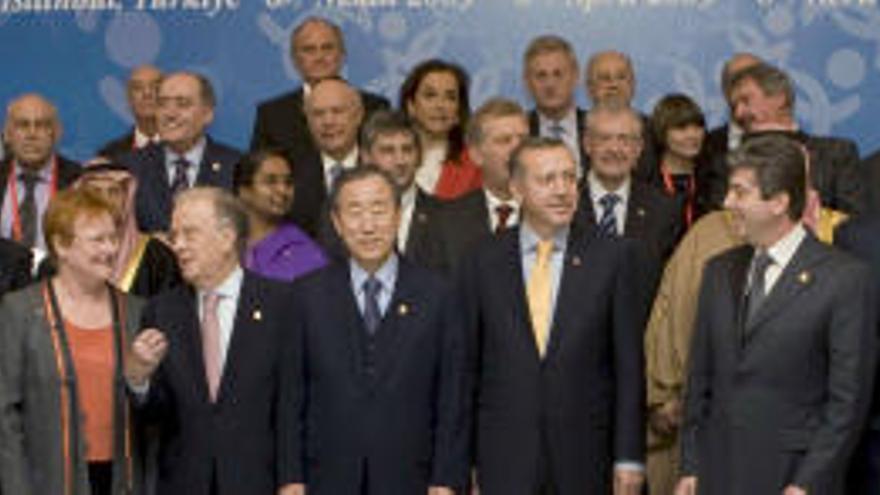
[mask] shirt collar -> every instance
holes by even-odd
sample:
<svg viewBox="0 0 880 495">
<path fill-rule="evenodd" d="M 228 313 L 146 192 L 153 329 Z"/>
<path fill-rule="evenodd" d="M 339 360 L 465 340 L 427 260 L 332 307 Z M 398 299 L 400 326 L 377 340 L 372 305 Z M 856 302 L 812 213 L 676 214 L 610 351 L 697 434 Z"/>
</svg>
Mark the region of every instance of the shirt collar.
<svg viewBox="0 0 880 495">
<path fill-rule="evenodd" d="M 538 110 L 539 120 L 543 134 L 549 134 L 552 126 L 557 124 L 563 128 L 566 136 L 577 136 L 577 118 L 575 106 L 573 104 L 561 119 L 553 119 L 546 116 Z"/>
<path fill-rule="evenodd" d="M 522 253 L 532 253 L 537 251 L 538 244 L 541 239 L 528 224 L 526 220 L 520 223 L 519 237 Z M 567 227 L 555 233 L 553 237 L 553 251 L 555 252 L 564 250 L 566 245 L 569 233 L 569 228 Z"/>
<path fill-rule="evenodd" d="M 357 165 L 358 151 L 358 146 L 356 145 L 350 151 L 340 162 L 322 151 L 321 154 L 322 161 L 325 171 L 329 171 L 332 166 L 337 163 L 341 163 L 344 169 L 348 170 L 353 168 Z"/>
<path fill-rule="evenodd" d="M 237 265 L 235 269 L 228 275 L 226 279 L 217 286 L 209 290 L 199 290 L 200 294 L 203 294 L 207 292 L 213 292 L 227 299 L 235 299 L 239 294 L 244 274 L 242 267 Z"/>
<path fill-rule="evenodd" d="M 774 263 L 780 267 L 785 267 L 794 255 L 803 240 L 807 235 L 802 223 L 798 222 L 788 233 L 771 246 L 767 250 Z"/>
<path fill-rule="evenodd" d="M 590 170 L 587 175 L 587 179 L 589 187 L 590 196 L 593 203 L 597 202 L 604 196 L 609 193 L 614 193 L 620 198 L 622 205 L 627 203 L 631 188 L 631 180 L 628 176 L 619 187 L 613 191 L 608 191 L 596 176 L 594 171 Z"/>
<path fill-rule="evenodd" d="M 381 282 L 383 290 L 393 290 L 396 281 L 399 265 L 399 260 L 397 254 L 393 252 L 385 262 L 372 276 Z M 349 261 L 352 284 L 356 293 L 360 294 L 363 290 L 363 283 L 372 275 L 365 270 L 351 257 Z"/>
<path fill-rule="evenodd" d="M 202 160 L 206 146 L 207 140 L 205 136 L 202 136 L 195 144 L 193 147 L 182 155 L 175 152 L 169 147 L 165 146 L 166 151 L 169 162 L 173 164 L 178 158 L 184 158 L 193 166 L 198 167 Z"/>
<path fill-rule="evenodd" d="M 502 205 L 506 205 L 511 207 L 516 212 L 519 208 L 519 204 L 512 198 L 508 200 L 503 200 L 493 193 L 487 188 L 483 188 L 484 193 L 486 198 L 488 208 L 490 212 L 494 212 L 497 207 Z"/>
<path fill-rule="evenodd" d="M 401 209 L 405 209 L 409 207 L 414 206 L 416 200 L 417 192 L 417 187 L 414 181 L 413 183 L 409 188 L 402 192 L 401 197 Z"/>
<path fill-rule="evenodd" d="M 145 146 L 154 142 L 158 142 L 159 138 L 158 135 L 148 135 L 139 128 L 135 126 L 134 131 L 134 143 L 136 148 L 141 148 Z"/>
<path fill-rule="evenodd" d="M 49 158 L 37 171 L 36 173 L 40 180 L 38 184 L 51 182 L 53 170 L 53 164 L 56 156 L 53 153 Z M 15 169 L 14 176 L 20 180 L 20 175 L 25 171 L 24 167 L 20 166 L 16 160 L 14 165 Z"/>
</svg>

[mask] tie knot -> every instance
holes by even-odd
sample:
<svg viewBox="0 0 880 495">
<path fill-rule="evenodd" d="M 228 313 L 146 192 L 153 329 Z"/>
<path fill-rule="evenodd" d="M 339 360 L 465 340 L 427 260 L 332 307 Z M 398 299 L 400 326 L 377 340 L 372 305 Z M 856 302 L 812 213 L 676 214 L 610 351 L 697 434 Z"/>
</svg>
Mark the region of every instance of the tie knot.
<svg viewBox="0 0 880 495">
<path fill-rule="evenodd" d="M 546 263 L 549 259 L 553 251 L 554 245 L 553 240 L 539 240 L 536 249 L 538 263 Z"/>
<path fill-rule="evenodd" d="M 513 211 L 513 207 L 507 204 L 501 204 L 497 206 L 496 205 L 495 210 L 498 216 L 505 218 L 509 216 Z"/>
<path fill-rule="evenodd" d="M 363 289 L 365 293 L 368 297 L 377 297 L 382 288 L 382 283 L 376 278 L 371 276 L 363 282 Z"/>
<path fill-rule="evenodd" d="M 223 297 L 220 293 L 213 291 L 208 291 L 203 296 L 203 308 L 205 313 L 212 313 L 216 312 L 216 310 L 222 297 Z"/>
<path fill-rule="evenodd" d="M 19 175 L 19 180 L 21 180 L 27 190 L 33 190 L 36 184 L 42 180 L 41 176 L 36 172 L 28 170 L 26 171 L 22 171 Z"/>
<path fill-rule="evenodd" d="M 755 273 L 759 274 L 763 274 L 769 266 L 775 262 L 768 252 L 762 250 L 757 252 L 753 260 L 753 264 Z"/>
<path fill-rule="evenodd" d="M 621 199 L 620 196 L 615 193 L 607 193 L 598 200 L 605 210 L 612 209 L 619 203 Z"/>
<path fill-rule="evenodd" d="M 191 166 L 191 162 L 186 158 L 182 156 L 178 157 L 175 161 L 175 165 L 182 168 L 187 169 Z"/>
<path fill-rule="evenodd" d="M 557 121 L 549 125 L 549 130 L 552 137 L 557 138 L 561 138 L 565 133 L 565 128 Z"/>
</svg>

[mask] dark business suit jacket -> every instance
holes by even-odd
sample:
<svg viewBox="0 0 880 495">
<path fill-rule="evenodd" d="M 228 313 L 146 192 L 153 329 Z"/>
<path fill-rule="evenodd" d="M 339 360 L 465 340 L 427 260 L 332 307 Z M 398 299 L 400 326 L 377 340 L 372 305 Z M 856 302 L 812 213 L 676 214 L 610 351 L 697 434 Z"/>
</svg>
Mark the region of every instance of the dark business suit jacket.
<svg viewBox="0 0 880 495">
<path fill-rule="evenodd" d="M 68 159 L 60 155 L 54 155 L 57 157 L 58 169 L 58 174 L 57 185 L 59 190 L 67 188 L 70 185 L 77 179 L 81 171 L 81 167 L 79 163 Z M 0 165 L 0 179 L 3 185 L 0 189 L 0 207 L 2 207 L 8 188 L 8 180 L 12 163 L 12 159 L 8 156 Z M 19 200 L 23 199 L 21 190 L 19 188 Z M 2 209 L 0 209 L 0 215 L 2 215 Z"/>
<path fill-rule="evenodd" d="M 775 134 L 785 135 L 804 144 L 810 154 L 810 173 L 812 185 L 819 193 L 823 206 L 851 214 L 865 212 L 867 199 L 857 146 L 852 140 L 842 138 L 813 136 L 802 132 L 785 132 L 770 131 L 744 136 L 744 143 L 752 136 Z M 700 177 L 702 183 L 706 184 L 707 203 L 711 209 L 721 209 L 726 192 L 729 168 L 726 160 L 727 152 L 715 151 Z"/>
<path fill-rule="evenodd" d="M 452 201 L 446 203 L 437 218 L 437 222 L 431 238 L 432 250 L 435 254 L 436 270 L 446 274 L 453 274 L 472 251 L 483 242 L 492 237 L 488 206 L 484 190 L 480 188 Z"/>
<path fill-rule="evenodd" d="M 658 190 L 636 180 L 632 179 L 624 226 L 623 237 L 641 241 L 649 253 L 661 260 L 666 260 L 672 254 L 682 229 L 682 217 L 675 201 Z M 594 228 L 601 213 L 595 211 L 587 182 L 581 195 L 577 220 Z"/>
<path fill-rule="evenodd" d="M 303 354 L 296 389 L 299 393 L 300 436 L 294 440 L 309 495 L 424 495 L 429 486 L 463 487 L 467 479 L 469 435 L 468 392 L 463 330 L 450 289 L 429 271 L 401 260 L 394 293 L 371 345 L 352 289 L 349 263 L 338 263 L 296 281 L 293 302 L 297 314 L 290 321 L 299 337 L 296 349 Z"/>
<path fill-rule="evenodd" d="M 145 232 L 167 231 L 170 226 L 170 220 L 173 207 L 173 199 L 170 185 L 171 181 L 165 164 L 166 152 L 162 145 L 151 145 L 119 157 L 120 162 L 128 167 L 139 181 L 135 201 L 135 211 L 139 229 Z M 194 186 L 212 186 L 231 190 L 234 170 L 241 156 L 239 151 L 208 138 Z"/>
<path fill-rule="evenodd" d="M 295 348 L 290 327 L 290 295 L 288 286 L 245 272 L 239 296 L 237 311 L 216 402 L 210 402 L 205 372 L 195 290 L 189 286 L 180 286 L 151 300 L 144 313 L 143 326 L 159 328 L 168 340 L 168 352 L 152 379 L 147 397 L 135 400 L 140 416 L 159 428 L 160 444 L 157 494 L 208 495 L 214 477 L 218 494 L 273 494 L 280 486 L 297 480 L 287 439 L 293 436 L 291 428 L 295 419 L 293 369 Z"/>
<path fill-rule="evenodd" d="M 642 333 L 649 303 L 633 272 L 631 240 L 605 239 L 578 232 L 573 225 L 566 250 L 546 355 L 541 360 L 534 339 L 524 283 L 518 227 L 480 246 L 462 274 L 462 303 L 468 320 L 470 359 L 475 375 L 476 465 L 481 495 L 534 495 L 539 481 L 539 457 L 548 451 L 551 458 L 544 458 L 559 495 L 609 494 L 613 463 L 617 461 L 644 461 L 644 375 Z"/>
<path fill-rule="evenodd" d="M 32 281 L 31 271 L 32 265 L 32 255 L 30 250 L 11 240 L 4 238 L 0 238 L 0 297 L 6 293 L 23 287 Z"/>
<path fill-rule="evenodd" d="M 134 142 L 135 144 L 134 129 L 130 129 L 129 132 L 106 143 L 98 150 L 96 155 L 105 157 L 110 159 L 115 160 L 122 156 L 135 150 Z"/>
<path fill-rule="evenodd" d="M 437 269 L 439 264 L 436 248 L 432 240 L 437 234 L 437 218 L 444 203 L 440 200 L 418 188 L 411 220 L 405 252 L 401 253 L 410 261 L 416 264 L 433 269 Z M 329 205 L 325 205 L 321 218 L 317 241 L 324 251 L 338 260 L 344 260 L 350 257 L 332 222 Z"/>
<path fill-rule="evenodd" d="M 866 206 L 865 211 L 873 213 L 880 211 L 880 151 L 876 151 L 864 159 L 861 165 L 862 174 L 866 195 L 865 194 Z"/>
<path fill-rule="evenodd" d="M 684 475 L 697 475 L 699 493 L 715 495 L 757 493 L 780 493 L 787 484 L 796 484 L 812 495 L 844 494 L 841 484 L 848 458 L 860 434 L 870 394 L 876 348 L 875 298 L 869 272 L 863 263 L 807 235 L 751 321 L 744 321 L 744 291 L 753 250 L 750 246 L 735 247 L 710 260 L 704 272 L 692 349 L 685 405 L 685 422 L 682 432 L 682 459 Z"/>
<path fill-rule="evenodd" d="M 263 102 L 258 105 L 250 146 L 251 150 L 271 148 L 285 151 L 297 158 L 305 153 L 316 151 L 316 147 L 309 131 L 304 109 L 304 89 L 300 87 L 295 90 Z M 386 109 L 390 107 L 388 100 L 381 96 L 369 92 L 361 91 L 366 116 L 379 109 Z"/>
<path fill-rule="evenodd" d="M 867 493 L 880 485 L 880 381 L 875 373 L 871 408 L 869 414 L 867 430 L 862 437 L 861 445 L 854 456 L 850 474 L 849 493 Z M 866 262 L 871 267 L 875 293 L 875 308 L 880 308 L 880 217 L 875 209 L 870 216 L 855 218 L 841 225 L 835 232 L 834 241 L 836 245 Z M 880 336 L 880 315 L 878 315 L 877 328 Z"/>
</svg>

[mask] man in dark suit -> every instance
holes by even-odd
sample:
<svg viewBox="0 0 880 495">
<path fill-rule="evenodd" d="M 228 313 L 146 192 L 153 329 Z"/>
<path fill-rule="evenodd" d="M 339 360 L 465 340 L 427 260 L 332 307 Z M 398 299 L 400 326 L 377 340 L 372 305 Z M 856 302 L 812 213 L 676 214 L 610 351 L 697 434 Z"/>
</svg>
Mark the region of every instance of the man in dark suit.
<svg viewBox="0 0 880 495">
<path fill-rule="evenodd" d="M 466 136 L 470 157 L 482 169 L 483 187 L 444 205 L 432 239 L 439 271 L 451 274 L 480 242 L 515 225 L 519 217 L 519 206 L 510 189 L 509 157 L 514 148 L 528 135 L 528 125 L 526 116 L 521 106 L 514 101 L 501 98 L 493 98 L 484 103 L 471 117 Z"/>
<path fill-rule="evenodd" d="M 528 137 L 511 156 L 511 186 L 521 205 L 521 225 L 480 246 L 462 273 L 462 302 L 472 340 L 469 350 L 475 374 L 476 461 L 477 481 L 482 495 L 610 494 L 613 479 L 614 494 L 639 494 L 643 482 L 644 430 L 644 377 L 641 336 L 649 302 L 637 287 L 630 241 L 584 235 L 572 221 L 577 205 L 576 167 L 568 149 L 560 140 Z"/>
<path fill-rule="evenodd" d="M 133 70 L 127 84 L 127 96 L 129 108 L 135 125 L 128 133 L 109 142 L 102 146 L 97 155 L 112 159 L 116 159 L 121 156 L 134 150 L 140 149 L 150 144 L 159 142 L 158 124 L 156 115 L 159 84 L 163 74 L 155 67 L 151 65 L 140 65 Z"/>
<path fill-rule="evenodd" d="M 579 178 L 583 176 L 584 166 L 587 160 L 581 145 L 581 139 L 586 112 L 577 106 L 575 100 L 575 91 L 578 85 L 579 67 L 576 54 L 569 42 L 563 38 L 555 35 L 544 35 L 535 38 L 528 44 L 523 61 L 523 76 L 525 84 L 535 104 L 535 108 L 528 112 L 529 126 L 529 135 L 558 138 L 564 141 L 578 161 Z"/>
<path fill-rule="evenodd" d="M 848 476 L 846 493 L 874 493 L 880 486 L 880 381 L 874 373 L 874 386 L 867 428 L 862 434 L 859 445 L 853 456 Z M 870 214 L 855 218 L 839 227 L 835 233 L 834 241 L 836 245 L 868 263 L 871 266 L 875 292 L 875 308 L 880 307 L 880 270 L 880 215 L 877 210 L 871 210 Z M 876 327 L 880 329 L 880 319 Z"/>
<path fill-rule="evenodd" d="M 861 178 L 859 156 L 855 143 L 848 139 L 812 136 L 800 130 L 794 116 L 795 100 L 794 86 L 786 73 L 766 63 L 756 63 L 735 73 L 730 84 L 730 97 L 734 120 L 743 128 L 746 136 L 770 132 L 786 133 L 804 144 L 811 155 L 811 183 L 819 193 L 823 206 L 852 214 L 862 212 L 865 206 L 865 193 Z M 716 155 L 702 174 L 707 193 L 707 204 L 719 207 L 725 196 L 728 173 L 728 167 L 723 155 Z"/>
<path fill-rule="evenodd" d="M 138 226 L 144 232 L 163 232 L 168 230 L 173 200 L 177 194 L 193 186 L 213 186 L 231 190 L 235 166 L 240 158 L 240 153 L 232 148 L 211 139 L 206 133 L 206 129 L 214 119 L 215 97 L 211 82 L 202 75 L 189 72 L 172 73 L 161 80 L 159 88 L 158 107 L 158 123 L 162 144 L 154 144 L 120 157 L 120 161 L 129 167 L 138 180 L 135 209 Z"/>
<path fill-rule="evenodd" d="M 600 107 L 591 110 L 587 120 L 587 126 L 583 142 L 592 163 L 585 182 L 578 215 L 578 221 L 597 227 L 597 235 L 610 236 L 621 236 L 640 240 L 657 258 L 665 260 L 673 251 L 681 229 L 681 217 L 674 201 L 658 190 L 636 179 L 633 175 L 642 146 L 642 122 L 638 115 L 627 107 Z"/>
<path fill-rule="evenodd" d="M 298 155 L 288 155 L 293 166 L 294 180 L 297 186 L 291 213 L 292 220 L 317 239 L 325 209 L 326 201 L 335 179 L 344 170 L 354 168 L 359 162 L 358 132 L 365 113 L 359 93 L 342 79 L 332 78 L 317 82 L 313 87 L 305 103 L 309 131 L 316 148 Z"/>
<path fill-rule="evenodd" d="M 377 111 L 370 117 L 361 130 L 360 145 L 363 164 L 374 166 L 388 173 L 394 180 L 401 193 L 400 219 L 396 244 L 397 252 L 416 264 L 434 268 L 438 263 L 435 258 L 431 237 L 435 234 L 436 216 L 441 205 L 440 201 L 420 188 L 415 182 L 415 172 L 421 161 L 421 147 L 416 131 L 402 114 L 385 111 Z M 332 222 L 330 204 L 325 206 L 318 239 L 327 252 L 341 259 L 348 259 L 348 254 Z"/>
<path fill-rule="evenodd" d="M 726 251 L 709 261 L 704 272 L 690 360 L 682 435 L 682 478 L 676 495 L 707 494 L 782 493 L 786 495 L 843 495 L 842 483 L 847 461 L 862 429 L 871 392 L 876 348 L 876 302 L 868 268 L 856 259 L 824 245 L 807 232 L 800 220 L 806 201 L 805 155 L 798 142 L 779 136 L 765 136 L 749 140 L 729 156 L 731 173 L 725 205 L 748 244 Z"/>
<path fill-rule="evenodd" d="M 342 29 L 327 19 L 316 17 L 309 17 L 293 30 L 290 42 L 291 58 L 304 84 L 293 91 L 261 103 L 258 107 L 251 142 L 251 149 L 268 148 L 286 151 L 296 164 L 296 158 L 314 151 L 316 146 L 306 122 L 305 99 L 320 79 L 339 77 L 344 61 L 346 53 Z M 361 90 L 360 95 L 367 113 L 390 107 L 388 100 L 381 96 Z"/>
<path fill-rule="evenodd" d="M 467 482 L 469 437 L 468 386 L 463 330 L 450 288 L 433 274 L 394 254 L 400 214 L 400 193 L 389 174 L 368 165 L 342 173 L 331 199 L 333 221 L 351 258 L 297 281 L 291 302 L 296 306 L 293 324 L 299 338 L 297 349 L 302 353 L 297 384 L 300 434 L 293 443 L 309 495 L 362 495 L 411 494 L 452 495 Z"/>
<path fill-rule="evenodd" d="M 43 235 L 42 218 L 49 201 L 57 190 L 66 188 L 78 177 L 80 169 L 79 164 L 65 158 L 56 152 L 56 146 L 61 137 L 62 129 L 57 110 L 53 104 L 39 94 L 25 94 L 12 101 L 8 107 L 3 131 L 4 141 L 8 147 L 6 159 L 0 165 L 0 176 L 3 186 L 0 190 L 0 235 L 18 242 L 29 248 L 46 249 Z"/>
<path fill-rule="evenodd" d="M 293 383 L 296 346 L 289 328 L 291 299 L 287 287 L 241 270 L 238 259 L 247 238 L 247 214 L 233 196 L 218 188 L 196 188 L 178 195 L 173 215 L 171 237 L 186 285 L 152 299 L 142 318 L 145 328 L 132 343 L 125 373 L 133 401 L 142 418 L 158 427 L 160 442 L 157 493 L 199 495 L 246 494 L 269 494 L 293 492 L 300 477 L 292 445 L 297 385 Z"/>
<path fill-rule="evenodd" d="M 23 287 L 27 285 L 33 280 L 32 273 L 33 266 L 32 253 L 28 249 L 13 241 L 4 238 L 0 238 L 0 297 L 6 293 Z"/>
<path fill-rule="evenodd" d="M 865 201 L 865 212 L 880 212 L 880 149 L 865 158 L 860 166 L 866 190 Z"/>
<path fill-rule="evenodd" d="M 636 85 L 636 78 L 631 60 L 626 54 L 616 51 L 602 51 L 592 56 L 586 66 L 586 88 L 592 104 L 592 108 L 605 107 L 624 107 L 633 108 L 632 104 Z M 647 184 L 658 185 L 663 184 L 659 173 L 658 156 L 649 117 L 637 112 L 642 122 L 642 149 L 638 157 L 637 165 L 632 175 Z M 589 154 L 587 154 L 588 161 L 585 165 L 585 169 L 590 169 Z"/>
<path fill-rule="evenodd" d="M 751 53 L 744 52 L 735 54 L 726 61 L 722 69 L 721 78 L 721 91 L 728 105 L 730 120 L 706 133 L 704 144 L 704 149 L 708 159 L 714 161 L 723 160 L 727 153 L 740 145 L 744 130 L 734 117 L 735 112 L 731 97 L 731 89 L 733 78 L 736 74 L 744 69 L 763 62 L 760 58 Z"/>
</svg>

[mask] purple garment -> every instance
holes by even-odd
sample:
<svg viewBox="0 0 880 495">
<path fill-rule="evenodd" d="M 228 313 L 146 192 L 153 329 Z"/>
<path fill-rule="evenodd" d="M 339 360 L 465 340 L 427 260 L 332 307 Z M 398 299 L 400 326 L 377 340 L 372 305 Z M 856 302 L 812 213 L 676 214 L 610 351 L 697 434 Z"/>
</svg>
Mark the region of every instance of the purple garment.
<svg viewBox="0 0 880 495">
<path fill-rule="evenodd" d="M 249 247 L 245 256 L 245 267 L 261 275 L 277 280 L 290 281 L 300 276 L 326 265 L 328 261 L 322 249 L 302 231 L 293 224 L 284 224 L 257 244 Z"/>
</svg>

